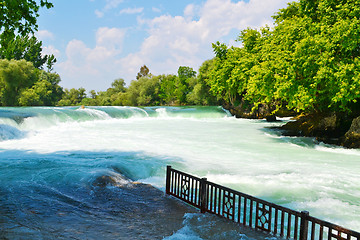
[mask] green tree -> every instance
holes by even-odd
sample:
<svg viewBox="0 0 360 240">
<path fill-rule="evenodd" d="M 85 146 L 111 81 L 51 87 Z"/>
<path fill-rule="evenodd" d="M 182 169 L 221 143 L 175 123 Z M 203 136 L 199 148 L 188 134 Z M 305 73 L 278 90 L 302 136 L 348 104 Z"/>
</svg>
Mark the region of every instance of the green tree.
<svg viewBox="0 0 360 240">
<path fill-rule="evenodd" d="M 145 77 L 148 76 L 150 73 L 149 68 L 145 65 L 143 65 L 140 69 L 140 70 L 137 75 L 136 78 L 138 81 L 141 77 Z"/>
<path fill-rule="evenodd" d="M 103 91 L 99 92 L 99 93 L 96 99 L 96 103 L 101 106 L 110 106 L 112 105 L 111 98 L 112 94 L 114 94 L 113 89 L 109 88 L 109 89 L 106 90 L 108 91 Z"/>
<path fill-rule="evenodd" d="M 0 60 L 0 97 L 2 106 L 18 106 L 19 104 L 18 99 L 22 91 L 31 87 L 35 83 L 37 79 L 37 75 L 34 68 L 33 64 L 24 60 Z"/>
<path fill-rule="evenodd" d="M 40 81 L 35 82 L 32 88 L 27 89 L 21 92 L 19 99 L 19 105 L 24 106 L 54 106 L 61 98 L 63 92 L 61 87 L 57 84 L 53 84 L 50 79 L 55 78 L 59 78 L 58 74 L 48 73 L 41 71 Z M 54 75 L 52 76 L 45 76 L 47 75 Z"/>
<path fill-rule="evenodd" d="M 176 92 L 176 88 L 177 76 L 172 74 L 168 74 L 170 75 L 161 75 L 159 76 L 160 80 L 160 91 L 159 96 L 161 100 L 161 104 L 166 105 L 175 105 L 177 101 Z"/>
<path fill-rule="evenodd" d="M 211 69 L 208 80 L 207 78 L 208 83 L 211 87 L 210 89 L 215 96 L 216 96 L 218 100 L 222 100 L 230 105 L 235 106 L 238 102 L 243 96 L 242 96 L 246 91 L 247 75 L 247 71 L 246 66 L 252 60 L 252 57 L 246 53 L 246 50 L 232 47 L 226 50 L 226 54 L 215 58 L 213 65 Z M 219 47 L 215 45 L 214 52 L 224 51 L 224 46 Z"/>
<path fill-rule="evenodd" d="M 37 40 L 33 35 L 32 37 L 26 36 L 16 36 L 15 38 L 7 42 L 6 47 L 0 48 L 0 58 L 9 60 L 13 59 L 18 60 L 24 59 L 28 61 L 33 63 L 34 67 L 39 68 L 37 69 L 42 69 L 43 65 L 46 63 L 48 69 L 51 71 L 53 64 L 57 61 L 53 55 L 48 55 L 42 56 L 42 42 Z"/>
<path fill-rule="evenodd" d="M 214 59 L 213 59 L 203 62 L 203 63 L 200 67 L 198 76 L 191 81 L 190 83 L 190 87 L 191 91 L 187 96 L 187 101 L 189 104 L 200 105 L 215 105 L 219 104 L 215 96 L 212 95 L 210 91 L 210 87 L 208 84 L 212 68 L 214 67 Z"/>
<path fill-rule="evenodd" d="M 111 85 L 114 91 L 118 93 L 119 92 L 126 92 L 125 81 L 124 79 L 120 78 L 115 80 L 114 80 Z"/>
<path fill-rule="evenodd" d="M 231 105 L 237 105 L 239 99 L 248 101 L 255 107 L 264 104 L 274 106 L 278 109 L 285 107 L 289 109 L 307 113 L 336 111 L 345 113 L 360 109 L 359 99 L 360 95 L 359 59 L 360 55 L 360 6 L 357 1 L 349 0 L 344 0 L 340 2 L 333 0 L 319 0 L 313 1 L 301 0 L 298 2 L 290 3 L 287 8 L 281 10 L 274 15 L 275 25 L 274 29 L 264 28 L 259 30 L 247 29 L 241 32 L 239 39 L 244 46 L 237 48 L 226 48 L 226 45 L 218 43 L 213 44 L 215 55 L 215 63 L 208 81 L 212 91 L 218 98 Z"/>
<path fill-rule="evenodd" d="M 127 97 L 126 93 L 127 89 L 125 86 L 125 82 L 124 79 L 121 78 L 114 80 L 111 85 L 111 88 L 109 88 L 105 91 L 100 91 L 98 94 L 93 90 L 90 91 L 90 98 L 84 98 L 81 102 L 82 105 L 89 105 L 93 106 L 97 105 L 104 106 L 121 106 L 126 105 L 127 101 Z"/>
<path fill-rule="evenodd" d="M 82 100 L 86 98 L 86 90 L 83 88 L 81 88 L 77 89 L 73 88 L 69 90 L 67 89 L 65 89 L 62 99 L 58 102 L 58 105 L 63 106 L 72 106 L 79 105 L 82 101 Z"/>
<path fill-rule="evenodd" d="M 63 93 L 64 93 L 62 88 L 59 84 L 61 80 L 59 75 L 56 73 L 45 72 L 44 70 L 37 70 L 38 74 L 37 81 L 31 89 L 33 89 L 35 93 L 39 95 L 40 100 L 36 105 L 49 106 L 55 106 L 57 103 L 62 97 Z M 22 104 L 25 105 L 34 105 L 36 104 Z M 21 101 L 21 96 L 20 99 Z"/>
<path fill-rule="evenodd" d="M 90 93 L 92 99 L 96 99 L 97 95 L 96 91 L 95 90 L 91 90 L 89 93 Z"/>
<path fill-rule="evenodd" d="M 34 33 L 38 28 L 37 21 L 37 17 L 39 17 L 39 11 L 40 7 L 44 7 L 49 8 L 53 7 L 53 4 L 47 0 L 40 0 L 40 2 L 33 0 L 18 0 L 14 1 L 8 0 L 6 1 L 0 1 L 0 30 L 2 33 L 2 39 L 5 37 L 11 36 L 12 39 L 16 32 L 17 33 L 24 36 L 30 33 Z"/>
<path fill-rule="evenodd" d="M 137 80 L 132 81 L 127 91 L 127 96 L 128 102 L 130 105 L 137 106 L 144 106 L 159 105 L 160 103 L 160 81 L 161 77 L 157 76 L 151 76 L 151 75 L 146 77 L 142 77 Z"/>
<path fill-rule="evenodd" d="M 0 2 L 0 58 L 9 60 L 13 59 L 17 60 L 24 59 L 33 63 L 35 67 L 41 69 L 45 62 L 50 72 L 53 65 L 56 61 L 54 55 L 48 56 L 49 55 L 41 56 L 42 46 L 42 42 L 38 42 L 34 36 L 30 37 L 38 28 L 37 21 L 37 17 L 39 17 L 39 9 L 42 7 L 50 8 L 54 6 L 50 1 L 46 0 L 34 1 L 36 0 L 18 0 L 16 1 L 9 0 Z"/>
<path fill-rule="evenodd" d="M 176 87 L 175 94 L 180 105 L 181 104 L 186 104 L 186 98 L 190 91 L 189 84 L 190 80 L 196 76 L 196 71 L 195 71 L 190 67 L 184 66 L 180 66 L 178 70 L 178 77 L 176 83 Z"/>
</svg>

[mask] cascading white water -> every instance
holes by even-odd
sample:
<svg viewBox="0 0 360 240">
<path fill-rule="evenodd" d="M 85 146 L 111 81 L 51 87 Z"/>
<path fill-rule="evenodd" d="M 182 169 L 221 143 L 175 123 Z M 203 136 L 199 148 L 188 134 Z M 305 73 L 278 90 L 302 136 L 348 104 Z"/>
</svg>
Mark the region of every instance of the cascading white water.
<svg viewBox="0 0 360 240">
<path fill-rule="evenodd" d="M 73 108 L 8 108 L 0 109 L 0 139 L 1 185 L 9 184 L 15 192 L 21 184 L 38 185 L 53 189 L 62 184 L 70 184 L 65 192 L 80 202 L 82 198 L 71 192 L 72 183 L 81 192 L 92 179 L 105 175 L 115 175 L 119 172 L 132 180 L 151 184 L 163 190 L 166 165 L 171 165 L 175 168 L 202 177 L 206 177 L 212 181 L 278 204 L 298 210 L 308 210 L 313 216 L 339 224 L 345 227 L 360 231 L 360 189 L 358 185 L 360 168 L 360 151 L 347 149 L 315 143 L 311 138 L 283 137 L 277 132 L 268 128 L 283 123 L 268 123 L 263 120 L 254 120 L 238 119 L 230 116 L 219 107 L 190 107 L 186 108 L 166 107 L 141 108 L 119 107 L 94 107 L 85 109 Z M 183 223 L 190 228 L 194 221 L 187 220 Z M 184 229 L 176 234 L 183 235 Z M 31 172 L 25 169 L 36 169 Z M 0 224 L 6 220 L 0 219 Z M 202 236 L 198 231 L 197 236 Z"/>
</svg>

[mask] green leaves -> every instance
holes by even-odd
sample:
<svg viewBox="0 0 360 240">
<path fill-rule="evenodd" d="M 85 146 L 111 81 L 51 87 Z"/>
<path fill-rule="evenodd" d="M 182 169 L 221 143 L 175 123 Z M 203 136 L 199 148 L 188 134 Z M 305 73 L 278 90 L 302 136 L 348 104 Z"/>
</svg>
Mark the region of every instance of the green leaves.
<svg viewBox="0 0 360 240">
<path fill-rule="evenodd" d="M 243 42 L 243 48 L 231 48 L 224 51 L 223 44 L 217 43 L 213 45 L 216 56 L 214 65 L 209 82 L 212 90 L 217 96 L 233 106 L 241 99 L 245 99 L 255 106 L 262 104 L 275 105 L 277 109 L 285 106 L 289 109 L 300 112 L 335 111 L 349 112 L 355 110 L 354 105 L 360 98 L 359 81 L 360 69 L 359 65 L 360 49 L 360 2 L 353 0 L 344 0 L 340 1 L 330 0 L 321 0 L 311 1 L 302 0 L 298 2 L 290 3 L 286 9 L 282 9 L 274 16 L 275 22 L 274 29 L 265 28 L 259 31 L 249 28 L 241 32 L 238 40 Z"/>
<path fill-rule="evenodd" d="M 0 60 L 0 104 L 3 106 L 20 106 L 35 105 L 55 105 L 61 97 L 63 92 L 61 87 L 57 84 L 60 82 L 60 78 L 58 74 L 46 72 L 35 68 L 32 63 L 25 60 L 5 60 Z"/>
<path fill-rule="evenodd" d="M 49 55 L 42 56 L 42 42 L 37 40 L 33 35 L 32 37 L 26 36 L 17 36 L 13 39 L 9 40 L 6 44 L 7 45 L 0 48 L 0 58 L 9 60 L 13 59 L 18 60 L 25 59 L 25 60 L 33 63 L 34 67 L 39 68 L 37 69 L 42 69 L 43 65 L 46 63 L 49 70 L 50 71 L 54 62 L 56 62 L 54 55 L 48 56 Z"/>
<path fill-rule="evenodd" d="M 17 61 L 15 60 L 0 60 L 0 90 L 1 104 L 4 106 L 18 106 L 18 98 L 21 91 L 32 86 L 36 80 L 36 75 L 35 70 L 32 64 L 24 60 Z"/>
<path fill-rule="evenodd" d="M 5 1 L 0 1 L 0 29 L 2 32 L 3 38 L 10 35 L 14 36 L 16 31 L 19 35 L 24 36 L 37 30 L 38 27 L 37 22 L 38 12 L 40 7 L 50 8 L 54 5 L 47 0 L 41 0 L 40 5 L 34 0 L 15 0 L 17 1 L 9 0 Z"/>
</svg>

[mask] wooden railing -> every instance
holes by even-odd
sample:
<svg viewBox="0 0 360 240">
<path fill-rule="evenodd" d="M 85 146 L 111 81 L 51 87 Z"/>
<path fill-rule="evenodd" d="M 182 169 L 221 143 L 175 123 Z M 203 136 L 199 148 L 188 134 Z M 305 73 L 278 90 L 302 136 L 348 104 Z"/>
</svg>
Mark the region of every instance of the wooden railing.
<svg viewBox="0 0 360 240">
<path fill-rule="evenodd" d="M 257 230 L 265 231 L 274 235 L 289 239 L 312 240 L 321 240 L 325 239 L 330 240 L 360 240 L 360 233 L 339 226 L 310 216 L 308 211 L 299 212 L 257 198 L 231 189 L 208 181 L 206 178 L 199 178 L 174 169 L 168 165 L 166 179 L 166 193 L 176 197 L 193 206 L 200 209 L 202 213 L 208 212 L 212 213 Z"/>
</svg>

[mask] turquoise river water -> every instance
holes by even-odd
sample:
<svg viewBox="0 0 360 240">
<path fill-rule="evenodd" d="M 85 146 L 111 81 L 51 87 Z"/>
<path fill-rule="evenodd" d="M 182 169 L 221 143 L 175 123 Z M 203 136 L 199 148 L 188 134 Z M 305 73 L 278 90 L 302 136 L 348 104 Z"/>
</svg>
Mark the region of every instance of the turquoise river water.
<svg viewBox="0 0 360 240">
<path fill-rule="evenodd" d="M 203 214 L 164 195 L 166 165 L 172 167 L 263 199 L 297 210 L 308 210 L 311 215 L 340 225 L 360 232 L 360 150 L 351 150 L 318 143 L 310 138 L 284 137 L 268 127 L 283 125 L 288 119 L 275 123 L 269 123 L 263 120 L 235 119 L 220 107 L 88 107 L 84 109 L 77 107 L 54 108 L 50 107 L 33 107 L 29 108 L 0 108 L 0 239 L 210 239 L 271 239 L 271 237 L 258 236 L 211 215 Z"/>
</svg>

